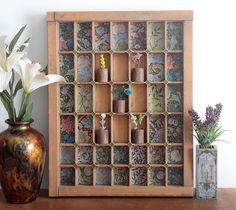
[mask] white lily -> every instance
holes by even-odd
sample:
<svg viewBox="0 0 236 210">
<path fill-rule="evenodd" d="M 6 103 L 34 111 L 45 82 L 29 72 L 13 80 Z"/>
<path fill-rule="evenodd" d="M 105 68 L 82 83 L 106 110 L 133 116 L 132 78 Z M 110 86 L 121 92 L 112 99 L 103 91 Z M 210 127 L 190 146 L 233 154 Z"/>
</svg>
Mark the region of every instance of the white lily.
<svg viewBox="0 0 236 210">
<path fill-rule="evenodd" d="M 19 65 L 14 68 L 14 69 L 19 75 L 21 79 L 23 88 L 25 93 L 29 94 L 35 90 L 43 86 L 44 86 L 57 82 L 65 82 L 65 78 L 59 75 L 53 74 L 46 75 L 39 71 L 43 68 L 42 67 L 39 63 L 33 63 L 30 59 L 26 58 L 24 58 L 19 61 Z"/>
<path fill-rule="evenodd" d="M 5 91 L 3 90 L 7 89 L 9 82 L 12 76 L 12 70 L 22 57 L 23 57 L 24 53 L 20 52 L 13 51 L 8 57 L 7 55 L 7 51 L 5 43 L 5 36 L 0 36 L 0 92 Z"/>
</svg>

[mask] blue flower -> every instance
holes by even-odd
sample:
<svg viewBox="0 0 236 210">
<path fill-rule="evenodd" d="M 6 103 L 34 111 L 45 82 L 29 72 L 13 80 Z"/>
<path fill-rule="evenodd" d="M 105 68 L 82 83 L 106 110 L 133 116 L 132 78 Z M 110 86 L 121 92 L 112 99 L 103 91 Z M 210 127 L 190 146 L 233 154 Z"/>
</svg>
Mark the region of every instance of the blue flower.
<svg viewBox="0 0 236 210">
<path fill-rule="evenodd" d="M 132 94 L 132 92 L 130 88 L 126 88 L 125 90 L 124 88 L 124 92 L 126 96 L 128 96 Z"/>
</svg>

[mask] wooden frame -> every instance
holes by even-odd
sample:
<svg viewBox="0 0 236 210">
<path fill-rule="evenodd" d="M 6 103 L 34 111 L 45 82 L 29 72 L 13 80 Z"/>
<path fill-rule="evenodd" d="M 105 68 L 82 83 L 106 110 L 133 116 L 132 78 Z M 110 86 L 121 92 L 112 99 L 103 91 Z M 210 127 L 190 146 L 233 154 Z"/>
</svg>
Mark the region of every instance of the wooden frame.
<svg viewBox="0 0 236 210">
<path fill-rule="evenodd" d="M 64 84 L 54 84 L 49 86 L 49 197 L 66 196 L 189 196 L 193 196 L 192 139 L 192 125 L 187 112 L 192 106 L 192 11 L 154 11 L 152 12 L 50 12 L 47 14 L 48 26 L 48 65 L 49 73 L 56 73 L 60 74 L 60 66 L 59 61 L 61 54 L 72 56 L 74 61 L 73 66 L 74 76 L 72 80 L 67 83 L 73 87 L 72 97 L 74 98 L 73 109 L 69 112 L 61 113 L 60 102 L 60 89 Z M 137 165 L 132 162 L 131 154 L 135 146 L 131 142 L 131 130 L 132 126 L 127 113 L 121 114 L 113 113 L 113 101 L 112 87 L 116 85 L 121 85 L 124 84 L 134 88 L 134 94 L 128 97 L 127 103 L 127 111 L 132 111 L 136 114 L 142 113 L 146 114 L 145 121 L 142 126 L 145 130 L 146 140 L 144 144 L 139 146 L 145 148 L 147 163 L 143 164 L 137 163 Z M 107 22 L 110 23 L 110 43 L 112 40 L 112 24 L 118 22 L 126 22 L 128 33 L 128 48 L 120 51 L 112 50 L 99 51 L 94 50 L 95 40 L 95 23 Z M 145 67 L 146 71 L 145 81 L 141 83 L 131 82 L 131 70 L 133 66 L 130 56 L 133 51 L 130 41 L 132 23 L 138 22 L 145 22 L 146 32 L 146 46 L 145 50 L 139 50 L 144 56 L 141 62 Z M 151 53 L 164 56 L 164 74 L 165 80 L 152 82 L 148 80 L 148 60 Z M 163 49 L 153 50 L 147 49 L 149 45 L 148 35 L 149 33 L 149 24 L 160 22 L 164 24 L 164 45 Z M 169 23 L 179 22 L 183 28 L 182 33 L 183 49 L 168 49 L 167 39 L 167 28 Z M 91 22 L 92 44 L 91 49 L 87 50 L 77 50 L 77 23 L 87 23 Z M 107 146 L 95 144 L 95 130 L 98 126 L 98 115 L 103 112 L 107 113 L 108 119 L 108 126 L 110 138 L 110 142 Z M 183 71 L 181 81 L 171 81 L 167 79 L 168 57 L 173 55 L 182 53 L 182 67 Z M 60 50 L 59 41 L 59 24 L 68 22 L 73 23 L 73 43 L 72 50 L 66 51 Z M 91 143 L 79 143 L 77 137 L 79 132 L 77 128 L 80 118 L 84 116 L 91 116 L 93 130 Z M 151 117 L 155 117 L 164 116 L 164 142 L 150 142 L 149 135 L 150 130 L 149 125 Z M 157 89 L 161 84 L 164 88 L 164 111 L 150 110 L 149 85 L 156 85 Z M 60 119 L 64 116 L 74 120 L 74 142 L 69 144 L 64 143 L 60 141 Z M 181 142 L 171 142 L 168 138 L 169 118 L 174 117 L 183 119 L 183 136 Z M 98 57 L 99 53 L 105 53 L 106 62 L 108 59 L 109 75 L 109 82 L 105 83 L 96 82 L 95 77 L 95 73 L 98 68 Z M 88 111 L 78 111 L 78 96 L 80 88 L 91 86 L 92 108 Z M 86 56 L 92 63 L 90 67 L 92 70 L 89 81 L 80 81 L 77 70 L 79 56 Z M 170 88 L 174 89 L 178 86 L 182 89 L 182 110 L 171 110 L 168 106 L 168 98 L 167 94 L 171 92 Z M 129 163 L 122 165 L 118 165 L 114 164 L 114 147 L 121 146 L 128 147 L 129 151 Z M 164 163 L 151 164 L 149 160 L 151 146 L 163 147 L 165 151 Z M 146 172 L 147 186 L 132 184 L 132 168 L 145 168 Z M 60 184 L 60 168 L 72 168 L 75 174 L 74 184 L 70 186 Z M 151 167 L 164 168 L 164 186 L 152 185 L 150 179 Z M 128 168 L 128 185 L 114 185 L 114 170 L 121 167 Z M 111 157 L 109 164 L 104 164 L 100 165 L 96 163 L 96 152 L 98 147 L 106 147 L 110 148 Z M 91 185 L 80 185 L 78 179 L 78 170 L 82 167 L 92 169 Z M 60 162 L 61 154 L 60 156 L 61 147 L 74 149 L 74 164 L 65 164 Z M 183 151 L 181 163 L 168 162 L 169 160 L 168 151 L 169 147 L 181 147 Z M 96 170 L 103 167 L 107 167 L 110 174 L 110 184 L 104 184 L 100 185 L 98 180 L 96 180 Z M 170 168 L 178 168 L 183 171 L 182 180 L 182 184 L 177 185 L 168 183 L 171 175 Z M 78 161 L 78 148 L 91 150 L 92 162 L 83 163 L 82 166 Z M 116 132 L 118 128 L 123 129 L 125 133 L 120 134 Z M 144 98 L 140 100 L 140 93 L 145 93 Z M 119 73 L 117 69 L 122 69 L 124 73 Z M 146 106 L 140 102 L 146 100 Z M 136 100 L 140 103 L 135 104 Z M 104 107 L 101 101 L 104 101 Z"/>
</svg>

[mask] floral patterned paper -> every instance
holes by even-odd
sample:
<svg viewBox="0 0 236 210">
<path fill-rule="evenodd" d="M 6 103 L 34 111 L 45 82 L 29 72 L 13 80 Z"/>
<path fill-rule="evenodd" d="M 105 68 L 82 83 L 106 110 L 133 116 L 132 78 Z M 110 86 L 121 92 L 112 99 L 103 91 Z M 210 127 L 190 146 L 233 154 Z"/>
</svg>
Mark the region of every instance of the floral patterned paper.
<svg viewBox="0 0 236 210">
<path fill-rule="evenodd" d="M 177 53 L 179 54 L 168 54 L 167 57 L 167 79 L 170 81 L 182 81 L 183 79 L 183 58 L 182 53 Z"/>
<path fill-rule="evenodd" d="M 93 117 L 90 115 L 79 115 L 78 118 L 78 142 L 81 143 L 92 143 L 93 141 Z"/>
<path fill-rule="evenodd" d="M 93 185 L 93 168 L 89 167 L 79 167 L 78 170 L 78 185 Z"/>
<path fill-rule="evenodd" d="M 96 170 L 96 185 L 111 185 L 111 169 L 108 167 L 97 167 Z"/>
<path fill-rule="evenodd" d="M 171 50 L 182 50 L 183 48 L 183 23 L 181 22 L 168 22 L 167 25 L 167 48 Z"/>
<path fill-rule="evenodd" d="M 131 49 L 134 50 L 145 50 L 146 48 L 146 23 L 144 22 L 134 22 L 132 23 L 131 24 L 131 32 L 130 36 L 131 40 Z"/>
<path fill-rule="evenodd" d="M 167 88 L 167 108 L 168 112 L 182 112 L 183 110 L 183 88 L 182 84 L 169 84 Z"/>
<path fill-rule="evenodd" d="M 152 84 L 148 86 L 148 108 L 149 112 L 153 113 L 154 112 L 161 112 L 165 111 L 165 88 L 163 84 Z"/>
<path fill-rule="evenodd" d="M 117 51 L 129 50 L 128 49 L 128 24 L 125 22 L 117 22 L 112 24 L 112 50 Z"/>
<path fill-rule="evenodd" d="M 131 158 L 132 158 L 131 160 L 132 164 L 146 164 L 147 162 L 147 150 L 146 146 L 132 146 L 131 153 Z"/>
<path fill-rule="evenodd" d="M 78 54 L 77 59 L 77 81 L 80 82 L 88 82 L 92 81 L 92 54 Z"/>
<path fill-rule="evenodd" d="M 123 167 L 116 167 L 118 168 L 114 168 L 114 185 L 129 185 L 129 168 Z"/>
<path fill-rule="evenodd" d="M 110 50 L 110 23 L 108 22 L 105 22 L 101 23 L 95 23 L 95 50 L 98 51 L 106 51 Z"/>
<path fill-rule="evenodd" d="M 67 22 L 69 23 L 60 23 L 59 30 L 59 47 L 60 51 L 72 51 L 74 48 L 74 36 L 73 38 L 74 32 L 74 28 L 73 23 Z"/>
<path fill-rule="evenodd" d="M 183 168 L 181 167 L 169 167 L 168 170 L 168 185 L 173 185 L 182 186 L 183 184 Z"/>
<path fill-rule="evenodd" d="M 60 171 L 60 184 L 63 185 L 74 185 L 75 183 L 75 169 L 71 167 L 64 167 L 66 168 L 61 168 Z"/>
<path fill-rule="evenodd" d="M 60 117 L 60 142 L 63 143 L 73 143 L 75 142 L 74 121 L 74 116 L 72 116 L 68 115 L 68 116 L 63 115 L 61 116 Z"/>
<path fill-rule="evenodd" d="M 164 45 L 165 27 L 164 22 L 150 22 L 148 26 L 148 33 L 149 35 L 148 39 L 149 45 L 149 49 L 154 51 L 155 50 L 162 50 L 164 49 Z"/>
<path fill-rule="evenodd" d="M 168 164 L 182 164 L 183 162 L 183 147 L 179 146 L 169 146 L 167 150 L 168 152 L 167 151 L 168 157 Z"/>
<path fill-rule="evenodd" d="M 77 47 L 79 51 L 88 51 L 92 50 L 92 23 L 90 22 L 85 22 L 83 23 L 78 23 L 77 28 Z"/>
<path fill-rule="evenodd" d="M 149 184 L 152 185 L 164 186 L 165 184 L 165 168 L 161 167 L 151 167 L 149 173 Z"/>
<path fill-rule="evenodd" d="M 131 184 L 133 185 L 137 185 L 146 186 L 147 184 L 147 168 L 143 167 L 138 167 L 140 168 L 132 168 L 131 171 Z"/>
<path fill-rule="evenodd" d="M 149 162 L 151 164 L 164 164 L 165 162 L 165 147 L 163 146 L 150 146 L 150 150 L 149 150 L 150 152 L 149 159 L 150 157 Z"/>
<path fill-rule="evenodd" d="M 60 74 L 65 78 L 67 82 L 73 82 L 74 80 L 74 55 L 72 54 L 61 54 L 59 57 Z"/>
<path fill-rule="evenodd" d="M 61 112 L 66 113 L 70 113 L 74 112 L 74 86 L 72 85 L 61 85 L 60 88 L 60 108 Z"/>
<path fill-rule="evenodd" d="M 164 63 L 165 57 L 163 53 L 152 53 L 148 54 L 148 81 L 152 82 L 163 81 L 165 78 L 165 70 Z"/>
<path fill-rule="evenodd" d="M 111 162 L 111 148 L 109 147 L 96 147 L 96 164 L 110 164 Z"/>
<path fill-rule="evenodd" d="M 93 148 L 89 146 L 79 146 L 78 149 L 78 163 L 81 164 L 92 164 L 93 162 Z"/>
<path fill-rule="evenodd" d="M 115 146 L 114 149 L 114 164 L 128 164 L 129 162 L 129 148 L 126 146 Z"/>
<path fill-rule="evenodd" d="M 165 141 L 165 119 L 164 115 L 150 115 L 149 120 L 149 142 L 152 143 L 161 143 Z"/>
<path fill-rule="evenodd" d="M 90 85 L 78 85 L 78 112 L 82 113 L 91 112 L 93 111 L 92 93 L 92 86 Z"/>
<path fill-rule="evenodd" d="M 60 158 L 61 165 L 62 164 L 74 164 L 75 162 L 75 149 L 74 147 L 64 146 L 66 147 L 61 147 Z"/>
<path fill-rule="evenodd" d="M 167 120 L 167 129 L 168 137 L 167 135 L 168 142 L 173 143 L 182 143 L 183 141 L 183 116 L 181 115 L 169 115 Z"/>
</svg>

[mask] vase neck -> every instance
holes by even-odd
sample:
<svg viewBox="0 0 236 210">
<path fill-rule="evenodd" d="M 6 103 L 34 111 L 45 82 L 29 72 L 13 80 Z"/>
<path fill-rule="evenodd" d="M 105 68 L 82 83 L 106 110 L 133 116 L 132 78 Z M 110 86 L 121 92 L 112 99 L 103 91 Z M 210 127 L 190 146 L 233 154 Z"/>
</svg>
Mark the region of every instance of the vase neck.
<svg viewBox="0 0 236 210">
<path fill-rule="evenodd" d="M 30 121 L 22 122 L 13 122 L 8 119 L 9 120 L 4 121 L 9 125 L 9 128 L 20 129 L 26 129 L 30 128 L 31 123 L 33 123 L 33 119 L 28 120 Z"/>
</svg>

